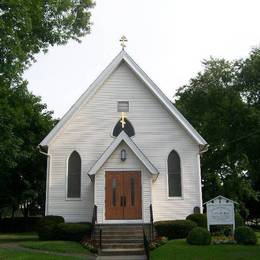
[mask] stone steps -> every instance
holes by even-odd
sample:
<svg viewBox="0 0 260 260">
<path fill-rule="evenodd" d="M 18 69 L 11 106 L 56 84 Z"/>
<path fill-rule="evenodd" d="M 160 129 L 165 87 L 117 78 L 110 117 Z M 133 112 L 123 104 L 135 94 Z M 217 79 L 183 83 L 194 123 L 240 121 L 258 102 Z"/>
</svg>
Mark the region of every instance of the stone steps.
<svg viewBox="0 0 260 260">
<path fill-rule="evenodd" d="M 140 255 L 145 259 L 145 254 L 143 242 L 143 226 L 134 224 L 117 224 L 119 225 L 113 224 L 108 224 L 104 225 L 96 226 L 95 232 L 97 240 L 99 239 L 99 230 L 102 229 L 102 239 L 100 255 L 104 255 L 111 256 L 115 255 L 119 256 Z"/>
</svg>

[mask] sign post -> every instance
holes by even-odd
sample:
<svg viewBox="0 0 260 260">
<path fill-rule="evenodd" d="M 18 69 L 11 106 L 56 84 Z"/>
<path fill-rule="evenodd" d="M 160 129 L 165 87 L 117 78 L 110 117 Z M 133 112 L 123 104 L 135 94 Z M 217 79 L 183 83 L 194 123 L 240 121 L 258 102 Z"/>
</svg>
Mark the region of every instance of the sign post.
<svg viewBox="0 0 260 260">
<path fill-rule="evenodd" d="M 233 229 L 234 233 L 235 225 L 234 203 L 235 204 L 239 204 L 238 203 L 222 196 L 217 196 L 217 197 L 203 204 L 206 204 L 207 218 L 207 223 L 208 231 L 210 231 L 210 226 L 213 225 L 232 225 Z"/>
</svg>

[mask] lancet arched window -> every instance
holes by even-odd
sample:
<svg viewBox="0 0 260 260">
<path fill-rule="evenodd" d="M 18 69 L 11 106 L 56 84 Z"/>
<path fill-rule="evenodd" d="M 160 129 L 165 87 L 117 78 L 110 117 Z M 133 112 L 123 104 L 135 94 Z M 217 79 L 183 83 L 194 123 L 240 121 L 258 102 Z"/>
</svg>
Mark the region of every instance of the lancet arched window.
<svg viewBox="0 0 260 260">
<path fill-rule="evenodd" d="M 174 149 L 173 151 L 171 151 L 168 157 L 168 191 L 169 197 L 178 197 L 182 196 L 181 174 L 181 171 L 180 158 L 178 154 Z"/>
<path fill-rule="evenodd" d="M 118 121 L 113 130 L 113 136 L 116 137 L 122 132 L 120 131 L 125 131 L 126 134 L 130 137 L 134 136 L 135 134 L 134 128 L 133 127 L 129 120 L 125 119 L 124 118 L 125 122 L 124 128 L 122 128 L 122 124 L 121 124 L 120 120 Z"/>
<path fill-rule="evenodd" d="M 67 184 L 67 198 L 80 198 L 81 194 L 81 159 L 79 154 L 75 151 L 73 151 L 70 156 L 68 161 L 68 165 Z"/>
</svg>

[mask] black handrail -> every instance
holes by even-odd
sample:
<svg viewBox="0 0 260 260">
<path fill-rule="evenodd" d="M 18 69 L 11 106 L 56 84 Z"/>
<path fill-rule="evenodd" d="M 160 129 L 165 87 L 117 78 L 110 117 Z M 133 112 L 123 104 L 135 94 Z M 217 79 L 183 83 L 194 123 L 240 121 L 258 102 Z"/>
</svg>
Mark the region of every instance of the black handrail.
<svg viewBox="0 0 260 260">
<path fill-rule="evenodd" d="M 149 245 L 149 241 L 147 239 L 145 232 L 144 225 L 143 227 L 143 239 L 144 247 L 147 258 L 147 260 L 150 260 L 150 254 Z"/>
<path fill-rule="evenodd" d="M 99 234 L 99 251 L 101 251 L 102 245 L 102 230 L 100 227 Z"/>
<path fill-rule="evenodd" d="M 151 227 L 150 234 L 150 241 L 154 239 L 154 226 L 153 211 L 152 204 L 150 204 L 150 223 Z"/>
</svg>

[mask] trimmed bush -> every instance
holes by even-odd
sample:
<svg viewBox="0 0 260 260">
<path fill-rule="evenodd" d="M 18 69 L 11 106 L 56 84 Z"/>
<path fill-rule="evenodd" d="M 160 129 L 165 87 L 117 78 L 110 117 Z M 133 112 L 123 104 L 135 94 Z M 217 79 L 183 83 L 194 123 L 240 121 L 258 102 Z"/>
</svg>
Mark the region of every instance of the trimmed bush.
<svg viewBox="0 0 260 260">
<path fill-rule="evenodd" d="M 43 217 L 26 217 L 28 218 L 22 217 L 17 217 L 13 218 L 6 218 L 0 219 L 0 232 L 7 233 L 5 232 L 11 233 L 28 232 L 32 232 L 37 230 L 38 224 L 40 220 Z"/>
<path fill-rule="evenodd" d="M 211 242 L 211 237 L 210 233 L 207 229 L 200 227 L 196 227 L 190 231 L 187 237 L 187 243 L 188 243 L 192 245 L 209 245 Z"/>
<path fill-rule="evenodd" d="M 38 229 L 38 235 L 40 240 L 52 240 L 56 239 L 56 229 L 58 224 L 63 223 L 64 223 L 64 218 L 61 216 L 53 216 L 49 215 L 51 216 L 46 216 L 42 218 L 39 222 Z"/>
<path fill-rule="evenodd" d="M 80 241 L 86 236 L 89 236 L 91 231 L 91 224 L 89 223 L 85 224 L 73 223 L 60 223 L 62 224 L 58 224 L 56 230 L 56 238 L 60 240 Z"/>
<path fill-rule="evenodd" d="M 239 227 L 235 229 L 235 233 L 234 237 L 236 241 L 238 244 L 251 245 L 255 245 L 257 242 L 257 238 L 255 232 L 250 228 L 245 226 L 243 227 Z"/>
<path fill-rule="evenodd" d="M 199 213 L 197 214 L 191 214 L 186 217 L 187 221 L 188 220 L 194 221 L 197 225 L 197 226 L 205 228 L 207 228 L 207 216 L 205 214 L 201 214 Z"/>
<path fill-rule="evenodd" d="M 161 221 L 155 222 L 155 228 L 158 235 L 159 236 L 164 236 L 168 238 L 169 239 L 186 238 L 188 234 L 193 228 L 197 226 L 198 225 L 194 222 L 190 220 L 172 220 L 168 221 Z"/>
</svg>

